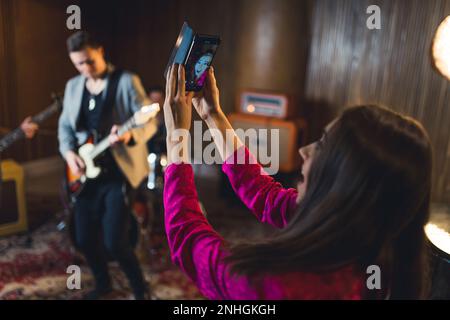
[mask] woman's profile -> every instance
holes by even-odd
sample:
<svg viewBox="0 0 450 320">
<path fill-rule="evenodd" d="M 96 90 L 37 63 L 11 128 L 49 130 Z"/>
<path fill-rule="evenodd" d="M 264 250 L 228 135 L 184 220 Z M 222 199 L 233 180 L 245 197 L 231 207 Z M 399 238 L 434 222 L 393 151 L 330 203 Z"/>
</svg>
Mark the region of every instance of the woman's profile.
<svg viewBox="0 0 450 320">
<path fill-rule="evenodd" d="M 167 84 L 167 94 L 164 109 L 168 137 L 172 137 L 179 128 L 186 131 L 190 128 L 192 104 L 210 129 L 215 129 L 214 139 L 223 160 L 222 170 L 227 175 L 234 190 L 259 221 L 270 224 L 279 230 L 271 237 L 230 245 L 213 229 L 200 210 L 192 169 L 185 149 L 179 157 L 173 152 L 179 145 L 179 141 L 166 140 L 170 164 L 166 170 L 164 195 L 166 231 L 173 261 L 194 281 L 205 296 L 211 299 L 419 299 L 427 297 L 427 251 L 424 227 L 428 220 L 430 203 L 432 155 L 430 140 L 423 126 L 415 120 L 383 107 L 372 105 L 362 105 L 346 109 L 341 115 L 327 125 L 320 140 L 303 147 L 299 151 L 303 159 L 301 182 L 297 188 L 284 188 L 270 176 L 262 174 L 261 166 L 253 161 L 239 162 L 235 159 L 253 159 L 253 155 L 243 146 L 220 107 L 219 92 L 213 70 L 209 69 L 201 97 L 186 93 L 184 86 L 184 69 L 180 66 L 177 71 L 173 66 Z M 373 290 L 367 284 L 367 268 L 377 266 L 381 273 L 381 286 Z"/>
</svg>

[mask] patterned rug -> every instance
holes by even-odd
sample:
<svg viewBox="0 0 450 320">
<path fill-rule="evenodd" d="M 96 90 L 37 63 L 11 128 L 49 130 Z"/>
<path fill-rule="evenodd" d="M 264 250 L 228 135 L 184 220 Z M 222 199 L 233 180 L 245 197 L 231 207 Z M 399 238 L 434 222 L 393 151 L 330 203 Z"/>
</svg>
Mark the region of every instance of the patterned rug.
<svg viewBox="0 0 450 320">
<path fill-rule="evenodd" d="M 66 300 L 81 299 L 83 294 L 93 288 L 93 279 L 81 256 L 76 253 L 72 247 L 65 232 L 59 231 L 53 223 L 49 222 L 37 229 L 29 235 L 14 236 L 0 239 L 0 300 L 31 299 L 62 299 Z M 150 246 L 138 246 L 137 251 L 146 280 L 152 285 L 152 299 L 162 299 L 166 300 L 179 299 L 204 299 L 193 283 L 172 264 L 168 255 L 168 250 L 165 237 L 161 233 L 152 236 L 149 240 Z M 126 277 L 120 269 L 117 263 L 112 262 L 109 266 L 110 273 L 113 283 L 114 292 L 105 299 L 133 299 Z M 67 267 L 74 264 L 81 267 L 81 290 L 71 290 L 67 288 L 67 280 L 70 274 L 66 273 Z"/>
</svg>

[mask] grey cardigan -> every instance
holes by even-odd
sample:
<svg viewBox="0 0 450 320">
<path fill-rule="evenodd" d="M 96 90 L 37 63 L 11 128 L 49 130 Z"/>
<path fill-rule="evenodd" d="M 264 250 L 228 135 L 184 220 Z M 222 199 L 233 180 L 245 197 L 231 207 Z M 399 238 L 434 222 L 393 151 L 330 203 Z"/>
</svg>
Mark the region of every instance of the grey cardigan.
<svg viewBox="0 0 450 320">
<path fill-rule="evenodd" d="M 83 75 L 78 75 L 67 82 L 65 89 L 63 105 L 63 110 L 59 118 L 58 129 L 59 150 L 64 158 L 69 149 L 76 151 L 77 147 L 86 142 L 89 134 L 77 126 L 77 121 L 80 114 L 82 99 L 86 79 Z M 119 167 L 122 171 L 131 185 L 135 188 L 140 184 L 149 171 L 147 160 L 148 151 L 146 142 L 156 133 L 157 127 L 157 121 L 155 117 L 147 125 L 132 130 L 132 135 L 135 142 L 132 146 L 118 145 L 112 148 L 112 153 Z M 118 82 L 116 95 L 114 101 L 115 115 L 113 123 L 107 125 L 122 124 L 127 120 L 138 110 L 144 105 L 148 105 L 150 102 L 138 76 L 127 71 L 123 71 Z M 114 69 L 113 65 L 108 65 L 107 87 L 109 82 L 109 76 Z M 103 90 L 104 96 L 107 90 Z"/>
</svg>

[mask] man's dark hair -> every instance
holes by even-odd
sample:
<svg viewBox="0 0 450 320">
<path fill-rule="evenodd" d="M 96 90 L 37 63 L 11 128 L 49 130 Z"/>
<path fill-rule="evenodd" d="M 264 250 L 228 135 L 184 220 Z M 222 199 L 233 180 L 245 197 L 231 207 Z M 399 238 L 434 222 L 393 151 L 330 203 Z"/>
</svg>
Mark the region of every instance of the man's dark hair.
<svg viewBox="0 0 450 320">
<path fill-rule="evenodd" d="M 70 36 L 67 40 L 67 49 L 69 53 L 83 50 L 89 47 L 90 48 L 96 49 L 102 46 L 101 45 L 95 38 L 94 38 L 88 33 L 84 31 L 78 31 Z"/>
</svg>

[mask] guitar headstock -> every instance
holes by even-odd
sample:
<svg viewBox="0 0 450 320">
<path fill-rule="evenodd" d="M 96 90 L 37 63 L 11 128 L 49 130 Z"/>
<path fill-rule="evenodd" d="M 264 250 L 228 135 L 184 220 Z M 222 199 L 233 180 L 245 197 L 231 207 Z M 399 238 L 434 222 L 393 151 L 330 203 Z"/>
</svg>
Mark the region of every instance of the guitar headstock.
<svg viewBox="0 0 450 320">
<path fill-rule="evenodd" d="M 151 119 L 155 117 L 160 110 L 160 107 L 158 103 L 152 103 L 154 104 L 144 106 L 138 111 L 134 113 L 133 117 L 134 119 L 134 125 L 136 126 L 140 126 L 145 124 Z"/>
</svg>

